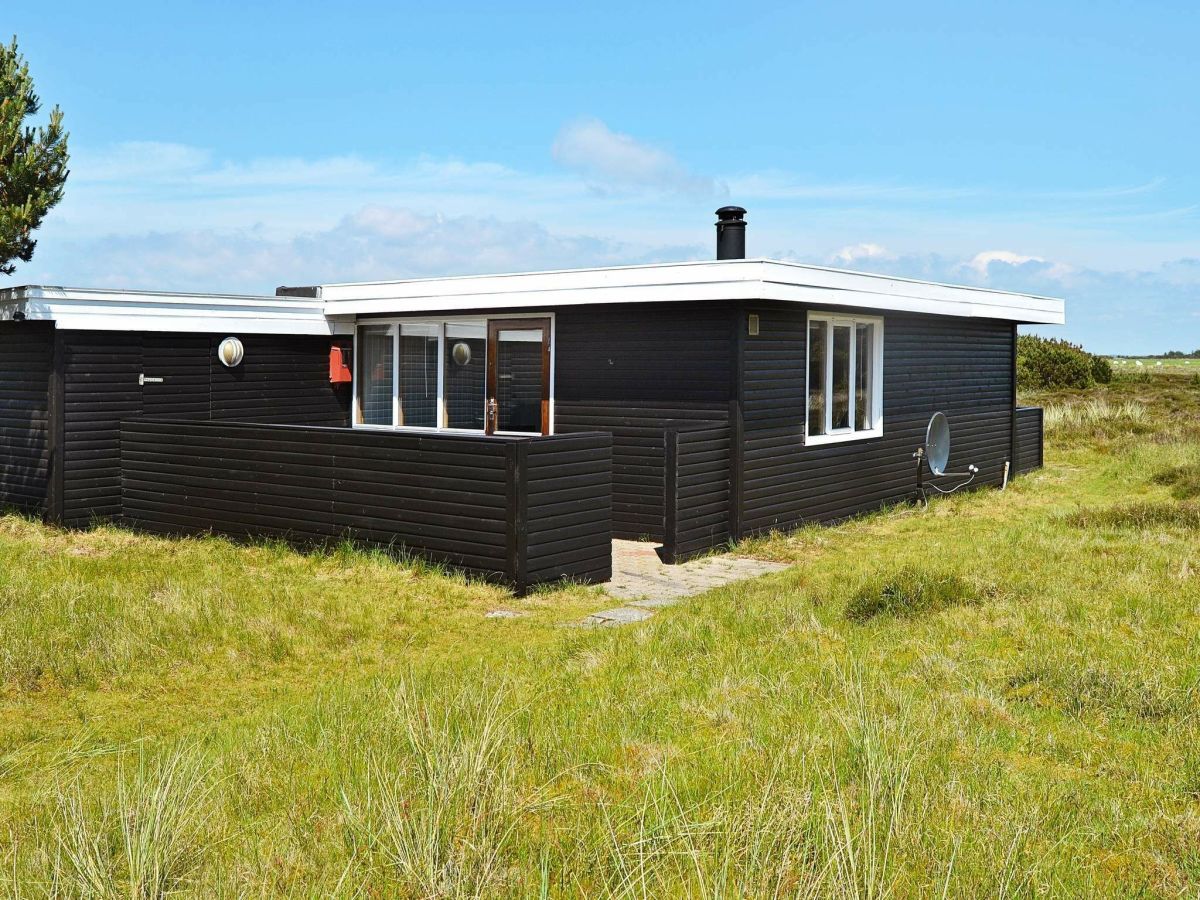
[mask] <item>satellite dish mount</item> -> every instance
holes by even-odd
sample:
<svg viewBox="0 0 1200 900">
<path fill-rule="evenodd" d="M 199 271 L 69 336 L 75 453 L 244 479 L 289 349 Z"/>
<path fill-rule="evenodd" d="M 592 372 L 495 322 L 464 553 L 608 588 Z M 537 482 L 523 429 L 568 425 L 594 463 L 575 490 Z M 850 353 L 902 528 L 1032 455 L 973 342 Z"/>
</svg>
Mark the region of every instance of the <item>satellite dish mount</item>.
<svg viewBox="0 0 1200 900">
<path fill-rule="evenodd" d="M 947 490 L 931 482 L 927 486 L 943 494 L 950 494 L 970 484 L 979 472 L 975 465 L 968 465 L 966 472 L 946 472 L 950 454 L 950 428 L 945 414 L 939 411 L 934 413 L 928 424 L 924 443 L 912 454 L 917 466 L 917 490 L 921 501 L 927 505 L 928 501 L 925 479 L 925 466 L 934 478 L 950 477 L 965 478 L 965 480 Z"/>
</svg>

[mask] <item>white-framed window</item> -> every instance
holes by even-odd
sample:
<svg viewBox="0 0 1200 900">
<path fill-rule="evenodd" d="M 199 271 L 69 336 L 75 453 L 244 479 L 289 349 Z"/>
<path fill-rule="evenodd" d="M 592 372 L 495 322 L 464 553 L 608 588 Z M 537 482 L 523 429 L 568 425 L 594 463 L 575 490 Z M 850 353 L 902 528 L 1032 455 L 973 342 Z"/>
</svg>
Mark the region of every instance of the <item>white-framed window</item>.
<svg viewBox="0 0 1200 900">
<path fill-rule="evenodd" d="M 810 311 L 807 323 L 807 381 L 805 442 L 809 445 L 878 437 L 883 435 L 883 318 Z"/>
<path fill-rule="evenodd" d="M 362 428 L 505 434 L 521 434 L 541 425 L 529 413 L 548 377 L 548 414 L 553 434 L 554 334 L 552 313 L 503 315 L 503 322 L 531 319 L 530 334 L 542 335 L 545 321 L 550 323 L 546 344 L 549 360 L 548 374 L 539 367 L 512 364 L 511 342 L 524 334 L 512 329 L 501 331 L 496 371 L 489 371 L 491 347 L 488 316 L 427 316 L 398 319 L 360 319 L 355 328 L 353 363 L 352 426 Z M 516 385 L 524 392 L 518 397 L 509 397 Z M 489 387 L 489 375 L 497 382 Z"/>
</svg>

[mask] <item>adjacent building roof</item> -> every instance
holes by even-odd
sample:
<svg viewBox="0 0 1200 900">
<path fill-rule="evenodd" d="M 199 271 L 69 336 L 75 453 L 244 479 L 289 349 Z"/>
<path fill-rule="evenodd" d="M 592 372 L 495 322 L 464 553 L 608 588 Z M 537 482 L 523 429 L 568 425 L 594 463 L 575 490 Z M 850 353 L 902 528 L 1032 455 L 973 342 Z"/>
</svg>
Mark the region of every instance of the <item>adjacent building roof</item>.
<svg viewBox="0 0 1200 900">
<path fill-rule="evenodd" d="M 187 293 L 71 288 L 48 286 L 24 286 L 0 290 L 0 319 L 53 320 L 60 329 L 209 333 L 329 335 L 347 330 L 325 318 L 323 301 L 306 297 Z"/>
<path fill-rule="evenodd" d="M 491 275 L 321 285 L 308 289 L 324 302 L 327 315 L 351 317 L 362 314 L 397 314 L 455 310 L 714 300 L 774 300 L 812 304 L 827 308 L 862 307 L 885 311 L 1000 319 L 1024 323 L 1061 324 L 1065 321 L 1064 300 L 974 287 L 957 286 L 764 259 L 692 262 Z"/>
</svg>

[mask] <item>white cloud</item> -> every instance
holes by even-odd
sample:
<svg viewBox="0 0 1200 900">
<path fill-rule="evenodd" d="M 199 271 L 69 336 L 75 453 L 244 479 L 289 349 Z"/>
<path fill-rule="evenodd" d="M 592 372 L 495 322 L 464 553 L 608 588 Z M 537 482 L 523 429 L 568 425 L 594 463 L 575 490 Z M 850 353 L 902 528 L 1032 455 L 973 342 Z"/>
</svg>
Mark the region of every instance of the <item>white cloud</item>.
<svg viewBox="0 0 1200 900">
<path fill-rule="evenodd" d="M 973 257 L 967 265 L 976 271 L 983 278 L 987 277 L 989 267 L 994 261 L 1008 265 L 1020 265 L 1030 262 L 1044 263 L 1045 259 L 1035 256 L 1021 255 L 1011 251 L 1001 250 L 982 251 Z"/>
<path fill-rule="evenodd" d="M 1026 267 L 1043 271 L 1048 278 L 1061 279 L 1072 273 L 1072 267 L 1064 263 L 1050 263 L 1043 257 L 1032 255 L 1023 255 L 1009 250 L 990 250 L 977 253 L 966 265 L 976 273 L 982 280 L 987 281 L 993 272 L 1008 267 L 1015 268 Z"/>
<path fill-rule="evenodd" d="M 71 171 L 69 182 L 72 187 L 81 181 L 97 184 L 115 184 L 128 185 L 159 181 L 164 178 L 176 178 L 201 172 L 211 166 L 212 156 L 209 150 L 175 143 L 144 141 L 120 142 L 97 150 L 73 150 L 70 167 Z"/>
<path fill-rule="evenodd" d="M 297 284 L 560 268 L 672 260 L 695 257 L 701 251 L 695 246 L 633 244 L 604 237 L 556 233 L 533 221 L 477 216 L 447 216 L 372 204 L 345 216 L 331 227 L 279 238 L 258 230 L 191 229 L 127 235 L 111 234 L 93 239 L 44 247 L 37 260 L 45 275 L 36 281 L 106 287 L 155 287 L 178 290 L 271 292 L 279 284 Z M 77 277 L 76 263 L 87 259 L 87 278 Z"/>
<path fill-rule="evenodd" d="M 873 243 L 861 243 L 845 246 L 831 257 L 831 262 L 841 265 L 851 265 L 863 260 L 876 260 L 887 259 L 892 256 L 883 246 Z"/>
<path fill-rule="evenodd" d="M 727 193 L 727 189 L 712 178 L 691 173 L 680 161 L 666 151 L 640 141 L 629 135 L 612 131 L 604 122 L 594 118 L 583 118 L 565 125 L 552 144 L 552 156 L 560 164 L 583 175 L 593 187 L 600 190 L 643 188 L 705 196 Z"/>
<path fill-rule="evenodd" d="M 1176 349 L 1193 350 L 1200 345 L 1200 331 L 1193 337 L 1186 323 L 1200 312 L 1200 258 L 1175 259 L 1154 267 L 1107 271 L 1009 251 L 988 250 L 964 255 L 930 253 L 856 254 L 851 267 L 857 270 L 944 283 L 973 285 L 1062 298 L 1066 301 L 1067 326 L 1037 328 L 1044 334 L 1075 340 L 1100 353 L 1148 353 Z M 825 262 L 831 257 L 790 256 L 797 261 Z"/>
</svg>

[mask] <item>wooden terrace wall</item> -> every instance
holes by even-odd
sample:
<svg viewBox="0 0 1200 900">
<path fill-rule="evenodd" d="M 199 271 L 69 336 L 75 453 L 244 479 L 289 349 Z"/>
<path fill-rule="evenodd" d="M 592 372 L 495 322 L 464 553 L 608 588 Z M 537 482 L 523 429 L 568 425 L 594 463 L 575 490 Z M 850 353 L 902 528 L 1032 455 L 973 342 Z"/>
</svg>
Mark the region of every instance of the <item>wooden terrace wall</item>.
<svg viewBox="0 0 1200 900">
<path fill-rule="evenodd" d="M 343 540 L 432 560 L 507 584 L 522 593 L 534 585 L 566 579 L 598 583 L 611 578 L 611 435 L 605 433 L 523 438 L 403 433 L 336 428 L 142 418 L 121 423 L 121 496 L 123 520 L 135 528 L 170 535 L 220 534 L 236 538 L 274 537 L 309 546 Z"/>
</svg>

